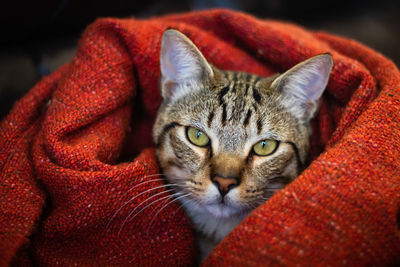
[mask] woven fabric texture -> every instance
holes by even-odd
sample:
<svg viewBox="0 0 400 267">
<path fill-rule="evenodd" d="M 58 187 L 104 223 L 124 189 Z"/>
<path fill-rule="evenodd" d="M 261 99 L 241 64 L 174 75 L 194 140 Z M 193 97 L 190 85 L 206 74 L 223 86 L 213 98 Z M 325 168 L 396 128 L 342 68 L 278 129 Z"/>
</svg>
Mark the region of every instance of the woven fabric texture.
<svg viewBox="0 0 400 267">
<path fill-rule="evenodd" d="M 334 65 L 318 116 L 312 121 L 313 133 L 311 139 L 310 166 L 292 183 L 254 211 L 205 259 L 204 266 L 314 265 L 318 266 L 337 265 L 386 265 L 395 263 L 400 253 L 399 207 L 400 201 L 400 72 L 392 62 L 380 54 L 354 41 L 325 33 L 310 31 L 292 24 L 255 18 L 242 13 L 225 10 L 212 10 L 140 20 L 132 19 L 99 19 L 87 28 L 80 40 L 78 50 L 72 61 L 40 82 L 18 101 L 0 126 L 0 265 L 81 266 L 131 265 L 138 266 L 186 266 L 194 264 L 196 253 L 190 223 L 177 203 L 169 199 L 170 192 L 162 187 L 151 138 L 151 130 L 161 98 L 158 91 L 160 42 L 163 32 L 171 27 L 187 35 L 199 48 L 210 62 L 221 69 L 240 70 L 265 76 L 286 70 L 297 63 L 317 54 L 329 52 L 333 55 Z"/>
</svg>

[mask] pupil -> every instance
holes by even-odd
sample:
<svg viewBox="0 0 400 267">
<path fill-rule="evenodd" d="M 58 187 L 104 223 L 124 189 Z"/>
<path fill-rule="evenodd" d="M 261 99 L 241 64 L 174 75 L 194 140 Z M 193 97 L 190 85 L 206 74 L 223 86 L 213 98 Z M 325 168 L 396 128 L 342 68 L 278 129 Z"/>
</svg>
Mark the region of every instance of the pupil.
<svg viewBox="0 0 400 267">
<path fill-rule="evenodd" d="M 266 144 L 265 140 L 264 142 L 263 140 L 261 143 L 262 148 L 264 148 Z"/>
<path fill-rule="evenodd" d="M 197 131 L 197 138 L 198 140 L 201 135 L 203 133 L 201 131 Z"/>
</svg>

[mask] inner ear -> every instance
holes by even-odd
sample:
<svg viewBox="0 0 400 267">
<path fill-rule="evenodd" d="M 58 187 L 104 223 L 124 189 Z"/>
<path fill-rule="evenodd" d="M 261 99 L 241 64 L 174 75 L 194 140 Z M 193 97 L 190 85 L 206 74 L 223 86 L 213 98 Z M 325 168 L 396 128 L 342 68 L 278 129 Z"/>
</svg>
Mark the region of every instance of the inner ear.
<svg viewBox="0 0 400 267">
<path fill-rule="evenodd" d="M 160 61 L 161 79 L 161 94 L 165 100 L 178 98 L 199 88 L 204 82 L 204 81 L 213 77 L 213 70 L 197 47 L 184 35 L 178 31 L 174 30 L 167 30 L 163 35 L 161 47 Z"/>
<path fill-rule="evenodd" d="M 272 86 L 278 89 L 283 97 L 283 103 L 291 113 L 302 121 L 308 121 L 313 118 L 319 106 L 320 100 L 328 82 L 333 63 L 331 54 L 323 54 L 311 58 L 298 64 L 283 74 L 276 78 L 272 84 Z"/>
</svg>

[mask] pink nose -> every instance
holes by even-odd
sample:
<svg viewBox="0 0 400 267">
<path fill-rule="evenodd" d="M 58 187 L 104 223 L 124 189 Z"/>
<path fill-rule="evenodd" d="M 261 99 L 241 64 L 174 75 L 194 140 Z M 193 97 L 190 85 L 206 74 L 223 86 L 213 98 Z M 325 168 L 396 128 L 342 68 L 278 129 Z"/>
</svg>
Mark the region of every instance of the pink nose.
<svg viewBox="0 0 400 267">
<path fill-rule="evenodd" d="M 236 178 L 226 177 L 216 176 L 212 178 L 213 183 L 214 183 L 217 187 L 222 196 L 226 195 L 229 191 L 231 189 L 237 185 L 238 184 L 238 180 Z"/>
</svg>

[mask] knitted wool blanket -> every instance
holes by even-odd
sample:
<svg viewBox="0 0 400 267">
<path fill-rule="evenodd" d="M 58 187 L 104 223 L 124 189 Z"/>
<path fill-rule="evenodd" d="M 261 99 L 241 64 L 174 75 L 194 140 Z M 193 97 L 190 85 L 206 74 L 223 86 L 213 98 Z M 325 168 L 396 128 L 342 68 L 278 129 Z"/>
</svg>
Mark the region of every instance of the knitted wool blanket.
<svg viewBox="0 0 400 267">
<path fill-rule="evenodd" d="M 392 62 L 378 53 L 354 41 L 325 33 L 310 31 L 292 24 L 255 18 L 242 13 L 224 10 L 212 10 L 140 20 L 132 19 L 99 19 L 87 28 L 80 41 L 78 50 L 72 61 L 41 81 L 16 103 L 0 126 L 0 265 L 81 266 L 131 265 L 138 266 L 160 265 L 171 266 L 193 265 L 196 255 L 191 225 L 178 204 L 170 200 L 162 185 L 151 139 L 151 127 L 161 100 L 158 90 L 160 45 L 162 33 L 169 28 L 177 29 L 187 35 L 199 48 L 210 62 L 221 69 L 239 70 L 266 76 L 284 70 L 316 54 L 329 52 L 333 55 L 334 66 L 319 114 L 313 121 L 313 133 L 311 140 L 310 165 L 296 180 L 254 211 L 210 254 L 203 264 L 216 266 L 303 265 L 385 265 L 395 263 L 400 253 L 400 160 L 400 73 Z"/>
</svg>

